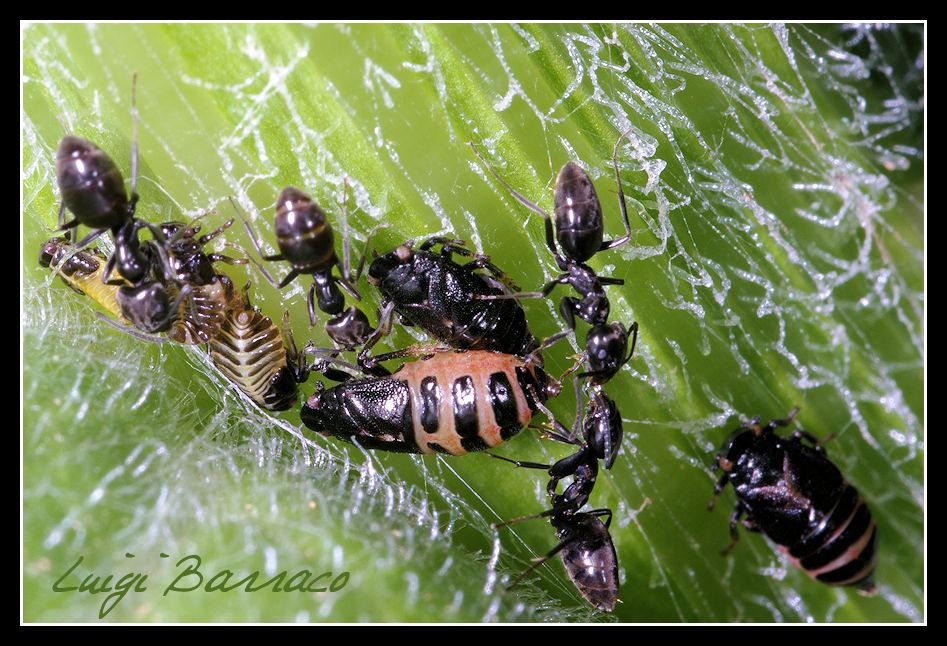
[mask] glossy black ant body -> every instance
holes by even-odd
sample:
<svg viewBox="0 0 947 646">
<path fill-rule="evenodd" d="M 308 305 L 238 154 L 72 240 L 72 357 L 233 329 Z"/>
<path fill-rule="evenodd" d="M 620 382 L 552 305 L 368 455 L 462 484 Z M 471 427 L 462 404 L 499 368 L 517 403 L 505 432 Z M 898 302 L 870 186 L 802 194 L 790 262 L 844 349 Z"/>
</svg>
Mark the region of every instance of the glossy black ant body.
<svg viewBox="0 0 947 646">
<path fill-rule="evenodd" d="M 536 408 L 545 414 L 555 430 L 545 432 L 544 437 L 580 447 L 577 452 L 550 465 L 514 460 L 489 453 L 494 457 L 525 468 L 546 469 L 551 477 L 546 487 L 552 508 L 538 514 L 518 518 L 495 526 L 500 527 L 531 519 L 549 517 L 561 543 L 515 579 L 511 587 L 539 565 L 560 552 L 566 570 L 576 587 L 591 604 L 602 610 L 611 611 L 616 603 L 618 590 L 617 558 L 612 540 L 607 530 L 613 513 L 607 509 L 579 512 L 588 502 L 596 482 L 599 460 L 604 460 L 606 469 L 612 468 L 621 444 L 623 429 L 621 417 L 616 404 L 598 388 L 589 402 L 582 425 L 585 441 L 577 439 L 580 410 L 573 432 L 567 431 L 539 401 Z M 572 481 L 561 494 L 557 493 L 559 481 L 572 476 Z M 597 517 L 607 515 L 609 520 L 603 524 Z M 576 396 L 582 396 L 576 379 Z"/>
<path fill-rule="evenodd" d="M 355 285 L 362 273 L 369 241 L 381 224 L 370 232 L 354 273 L 350 264 L 348 235 L 343 236 L 343 257 L 341 262 L 335 251 L 333 229 L 323 210 L 309 195 L 294 187 L 287 187 L 282 190 L 276 201 L 275 227 L 280 254 L 265 255 L 250 225 L 234 202 L 234 206 L 243 221 L 254 248 L 264 261 L 289 261 L 292 270 L 280 281 L 275 280 L 261 264 L 254 260 L 255 264 L 269 283 L 278 289 L 282 289 L 301 274 L 309 274 L 314 279 L 308 293 L 307 302 L 310 324 L 316 325 L 316 305 L 323 312 L 334 317 L 326 323 L 326 329 L 335 344 L 347 350 L 363 344 L 373 330 L 364 314 L 354 306 L 345 309 L 345 300 L 339 286 L 354 299 L 360 301 L 361 297 Z M 341 275 L 332 274 L 337 266 Z M 343 210 L 346 203 L 343 197 Z"/>
<path fill-rule="evenodd" d="M 189 293 L 190 287 L 173 284 L 173 273 L 165 251 L 165 239 L 160 228 L 134 217 L 138 196 L 136 190 L 138 157 L 136 92 L 137 74 L 132 82 L 132 134 L 130 191 L 126 195 L 123 176 L 111 158 L 94 144 L 84 139 L 69 135 L 62 139 L 57 150 L 56 173 L 62 200 L 58 216 L 59 230 L 70 230 L 70 241 L 74 240 L 72 229 L 81 224 L 94 230 L 74 246 L 79 251 L 105 232 L 111 232 L 115 250 L 105 264 L 101 277 L 102 283 L 108 283 L 113 269 L 122 277 L 116 297 L 123 313 L 135 328 L 150 333 L 167 331 L 182 301 Z M 155 239 L 142 245 L 137 236 L 141 228 L 148 228 Z M 64 223 L 64 214 L 67 209 L 73 214 L 74 220 Z"/>
<path fill-rule="evenodd" d="M 627 330 L 620 324 L 608 324 L 610 305 L 604 286 L 625 284 L 623 279 L 599 276 L 585 262 L 600 251 L 616 248 L 631 241 L 631 229 L 617 161 L 618 148 L 627 131 L 616 142 L 612 158 L 618 189 L 618 195 L 626 235 L 612 240 L 604 240 L 604 224 L 601 207 L 595 188 L 585 171 L 575 162 L 569 161 L 558 174 L 554 195 L 555 233 L 553 227 L 553 218 L 544 210 L 527 199 L 508 184 L 493 170 L 471 141 L 470 146 L 481 163 L 515 199 L 544 218 L 546 244 L 562 273 L 548 283 L 539 291 L 479 297 L 486 299 L 522 299 L 547 297 L 557 285 L 570 284 L 581 298 L 568 296 L 561 299 L 559 311 L 570 331 L 576 329 L 576 316 L 593 326 L 586 340 L 585 357 L 594 365 L 586 375 L 594 377 L 595 383 L 605 383 L 631 357 L 631 353 L 625 354 L 629 333 L 637 334 L 637 322 Z"/>
<path fill-rule="evenodd" d="M 56 166 L 57 182 L 62 198 L 58 219 L 60 230 L 70 230 L 81 224 L 94 230 L 75 246 L 80 250 L 106 231 L 111 232 L 115 248 L 113 255 L 109 258 L 102 276 L 103 282 L 107 282 L 114 268 L 132 286 L 139 286 L 149 277 L 156 262 L 167 263 L 156 246 L 150 245 L 142 247 L 138 239 L 138 230 L 147 227 L 158 242 L 164 242 L 159 228 L 134 217 L 138 196 L 136 191 L 138 155 L 137 142 L 137 110 L 135 104 L 136 75 L 132 85 L 132 135 L 130 192 L 126 194 L 122 174 L 109 156 L 94 144 L 79 137 L 68 135 L 61 140 L 57 152 Z M 74 219 L 64 223 L 64 215 L 66 208 L 73 214 Z"/>
</svg>

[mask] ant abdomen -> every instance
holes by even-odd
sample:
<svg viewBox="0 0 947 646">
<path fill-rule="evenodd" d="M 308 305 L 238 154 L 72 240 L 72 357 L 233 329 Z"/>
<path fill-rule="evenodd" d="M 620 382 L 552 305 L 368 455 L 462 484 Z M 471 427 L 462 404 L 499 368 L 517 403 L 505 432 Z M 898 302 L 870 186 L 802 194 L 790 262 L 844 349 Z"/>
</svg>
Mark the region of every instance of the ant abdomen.
<svg viewBox="0 0 947 646">
<path fill-rule="evenodd" d="M 73 136 L 64 136 L 59 145 L 56 162 L 57 180 L 65 206 L 81 224 L 94 229 L 111 229 L 128 219 L 128 203 L 122 174 L 108 155 L 89 141 Z"/>
<path fill-rule="evenodd" d="M 329 269 L 336 263 L 333 231 L 322 208 L 304 192 L 292 187 L 286 187 L 279 195 L 276 206 L 275 225 L 277 240 L 282 255 L 298 273 L 311 273 Z"/>
<path fill-rule="evenodd" d="M 586 173 L 577 163 L 570 161 L 563 166 L 557 177 L 554 196 L 555 218 L 557 226 L 557 239 L 562 250 L 568 257 L 580 262 L 585 262 L 601 250 L 604 234 L 602 210 L 594 186 Z"/>
</svg>

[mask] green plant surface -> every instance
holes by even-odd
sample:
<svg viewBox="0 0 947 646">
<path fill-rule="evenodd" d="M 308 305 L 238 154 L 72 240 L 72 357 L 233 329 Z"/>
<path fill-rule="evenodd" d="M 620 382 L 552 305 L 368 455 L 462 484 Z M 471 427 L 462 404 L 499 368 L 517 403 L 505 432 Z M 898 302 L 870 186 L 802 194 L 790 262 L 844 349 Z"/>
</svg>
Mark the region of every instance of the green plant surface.
<svg viewBox="0 0 947 646">
<path fill-rule="evenodd" d="M 919 622 L 925 620 L 925 360 L 923 26 L 733 25 L 28 24 L 21 27 L 22 50 L 23 620 L 29 622 L 468 622 L 501 621 L 750 622 Z M 534 290 L 558 272 L 544 243 L 542 219 L 515 201 L 478 163 L 466 142 L 473 141 L 506 182 L 549 211 L 556 171 L 568 159 L 579 160 L 598 186 L 610 238 L 623 234 L 612 162 L 614 147 L 629 208 L 632 242 L 591 259 L 591 267 L 626 283 L 608 288 L 612 319 L 641 325 L 637 354 L 605 388 L 623 412 L 625 437 L 615 468 L 600 474 L 591 505 L 616 512 L 610 529 L 621 564 L 621 604 L 608 616 L 588 607 L 554 558 L 508 592 L 512 578 L 555 545 L 554 531 L 542 520 L 493 531 L 489 524 L 546 508 L 544 475 L 480 455 L 451 458 L 370 453 L 308 433 L 294 410 L 272 415 L 248 403 L 193 347 L 145 343 L 104 324 L 93 305 L 35 263 L 38 249 L 56 225 L 55 149 L 65 129 L 98 144 L 129 178 L 131 78 L 137 72 L 140 217 L 156 222 L 200 217 L 208 231 L 232 217 L 231 196 L 245 209 L 268 250 L 276 249 L 271 224 L 275 196 L 283 186 L 299 186 L 326 208 L 339 238 L 347 223 L 356 252 L 376 223 L 387 223 L 371 243 L 380 253 L 408 239 L 447 233 L 490 255 L 523 289 Z M 732 490 L 708 513 L 714 453 L 732 430 L 754 415 L 779 417 L 800 404 L 799 425 L 827 442 L 828 453 L 868 502 L 881 533 L 875 597 L 813 583 L 760 535 L 748 533 L 725 559 Z M 338 592 L 164 590 L 198 554 L 205 577 L 234 582 L 258 571 L 260 581 L 303 571 L 350 575 Z M 253 280 L 254 302 L 275 321 L 288 308 L 297 339 L 329 346 L 321 321 L 309 330 L 304 279 L 278 293 L 250 267 L 224 267 L 237 285 Z M 148 574 L 142 589 L 119 597 L 53 588 L 80 556 L 84 560 L 58 587 L 74 587 L 88 575 Z M 500 455 L 545 463 L 568 452 L 527 429 L 497 450 Z M 559 287 L 548 301 L 522 302 L 537 337 L 557 332 Z M 546 353 L 547 371 L 559 375 L 580 347 L 572 338 Z M 569 426 L 576 404 L 568 386 L 550 407 Z M 401 348 L 422 335 L 399 326 L 386 347 Z M 359 285 L 370 319 L 380 299 L 363 278 Z M 250 248 L 239 221 L 220 238 Z M 242 256 L 217 240 L 213 249 Z"/>
</svg>

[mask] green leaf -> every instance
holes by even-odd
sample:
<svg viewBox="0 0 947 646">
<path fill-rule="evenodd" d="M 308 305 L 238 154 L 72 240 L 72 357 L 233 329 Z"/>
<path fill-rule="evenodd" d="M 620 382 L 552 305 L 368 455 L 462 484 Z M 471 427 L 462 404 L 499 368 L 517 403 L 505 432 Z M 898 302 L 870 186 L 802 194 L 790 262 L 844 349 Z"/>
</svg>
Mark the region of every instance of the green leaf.
<svg viewBox="0 0 947 646">
<path fill-rule="evenodd" d="M 924 395 L 925 331 L 923 161 L 923 27 L 679 25 L 386 25 L 36 24 L 22 27 L 23 573 L 23 618 L 27 621 L 627 621 L 631 622 L 924 621 Z M 543 475 L 479 455 L 450 459 L 366 453 L 302 431 L 297 410 L 271 415 L 248 404 L 193 347 L 148 344 L 118 332 L 95 317 L 95 308 L 36 264 L 37 250 L 56 224 L 55 148 L 65 129 L 99 144 L 129 177 L 131 78 L 138 73 L 140 217 L 155 221 L 201 217 L 211 229 L 233 216 L 227 196 L 237 199 L 271 249 L 274 196 L 287 184 L 301 187 L 327 208 L 339 233 L 347 220 L 357 251 L 375 223 L 388 223 L 371 245 L 382 252 L 407 239 L 450 233 L 488 254 L 524 289 L 536 289 L 557 272 L 543 239 L 543 223 L 485 173 L 466 144 L 473 140 L 505 181 L 548 211 L 556 170 L 577 158 L 597 183 L 610 237 L 622 235 L 611 156 L 622 132 L 617 159 L 631 213 L 632 243 L 592 259 L 594 269 L 626 281 L 609 289 L 613 320 L 640 322 L 638 353 L 606 389 L 623 411 L 626 441 L 613 471 L 601 473 L 591 504 L 615 510 L 611 531 L 622 569 L 621 603 L 610 617 L 590 610 L 554 558 L 509 593 L 505 584 L 557 541 L 550 525 L 537 520 L 494 532 L 491 523 L 545 509 Z M 723 557 L 732 491 L 709 513 L 714 453 L 732 429 L 751 416 L 778 417 L 800 404 L 799 425 L 828 442 L 828 453 L 867 500 L 879 527 L 878 594 L 871 598 L 812 582 L 757 534 L 746 534 L 728 559 Z M 204 587 L 235 582 L 259 571 L 256 586 L 280 573 L 351 574 L 335 592 L 245 591 L 164 591 L 191 564 L 200 556 Z M 307 333 L 306 280 L 278 292 L 244 267 L 225 267 L 238 285 L 252 278 L 255 303 L 274 320 L 288 307 L 297 338 L 328 346 L 321 323 Z M 83 561 L 58 587 L 76 586 L 88 575 L 148 574 L 147 582 L 121 596 L 54 590 L 54 584 L 81 556 Z M 497 451 L 508 457 L 547 462 L 567 452 L 526 430 Z M 523 302 L 535 335 L 558 331 L 558 289 L 551 300 Z M 548 351 L 547 368 L 554 376 L 571 365 L 571 340 Z M 568 387 L 552 408 L 563 423 L 572 423 L 575 407 Z M 237 225 L 221 237 L 248 248 L 247 234 Z M 409 330 L 397 330 L 391 348 L 414 342 Z M 363 280 L 366 312 L 379 300 Z M 178 580 L 178 589 L 196 585 L 194 574 Z"/>
</svg>

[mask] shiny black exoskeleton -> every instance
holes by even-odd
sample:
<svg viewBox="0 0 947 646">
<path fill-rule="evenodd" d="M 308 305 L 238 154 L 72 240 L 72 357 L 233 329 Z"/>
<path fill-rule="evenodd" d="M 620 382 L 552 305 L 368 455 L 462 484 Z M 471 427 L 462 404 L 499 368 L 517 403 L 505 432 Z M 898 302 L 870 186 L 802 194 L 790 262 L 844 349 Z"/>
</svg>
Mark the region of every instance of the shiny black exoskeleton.
<svg viewBox="0 0 947 646">
<path fill-rule="evenodd" d="M 544 220 L 546 244 L 562 273 L 537 292 L 522 292 L 498 298 L 545 298 L 559 285 L 570 285 L 581 298 L 566 296 L 560 302 L 559 311 L 570 331 L 576 329 L 576 316 L 594 326 L 586 341 L 585 357 L 598 363 L 586 375 L 595 375 L 596 383 L 604 383 L 631 357 L 630 353 L 626 355 L 627 337 L 623 327 L 608 326 L 610 304 L 604 287 L 608 285 L 623 285 L 625 280 L 599 276 L 585 262 L 600 251 L 616 248 L 631 240 L 631 229 L 617 162 L 617 150 L 623 136 L 616 143 L 613 158 L 619 199 L 626 235 L 613 240 L 604 240 L 604 222 L 600 203 L 591 180 L 579 165 L 571 161 L 564 165 L 557 178 L 554 195 L 555 233 L 553 227 L 553 218 L 544 210 L 524 197 L 501 179 L 471 143 L 474 152 L 486 169 L 523 205 L 542 216 Z M 637 323 L 631 326 L 637 333 Z"/>
<path fill-rule="evenodd" d="M 392 251 L 376 258 L 368 268 L 369 282 L 377 287 L 384 297 L 380 325 L 360 353 L 360 363 L 370 362 L 367 352 L 389 328 L 392 312 L 397 310 L 403 323 L 419 326 L 440 342 L 459 349 L 490 350 L 523 357 L 529 355 L 539 346 L 528 327 L 523 309 L 514 299 L 478 300 L 477 296 L 498 295 L 510 292 L 503 273 L 490 262 L 488 257 L 478 254 L 463 266 L 452 259 L 454 253 L 468 257 L 474 254 L 463 246 L 463 241 L 433 236 L 414 249 L 411 243 L 402 244 Z M 441 245 L 440 254 L 429 251 L 435 245 Z M 486 269 L 486 275 L 477 271 Z"/>
<path fill-rule="evenodd" d="M 539 514 L 516 519 L 506 524 L 534 518 L 549 517 L 561 542 L 542 559 L 540 563 L 561 551 L 562 560 L 571 579 L 583 596 L 597 608 L 608 611 L 612 610 L 617 599 L 618 585 L 617 558 L 613 544 L 607 529 L 612 512 L 606 508 L 586 513 L 579 512 L 588 502 L 595 485 L 598 472 L 598 460 L 604 460 L 606 470 L 612 467 L 620 447 L 623 433 L 621 416 L 615 403 L 603 393 L 601 389 L 597 389 L 589 402 L 582 425 L 585 441 L 580 441 L 577 437 L 579 422 L 571 433 L 555 420 L 542 404 L 537 404 L 537 408 L 546 414 L 555 430 L 546 432 L 545 437 L 580 447 L 577 452 L 550 465 L 512 460 L 491 454 L 492 456 L 526 468 L 547 469 L 550 477 L 547 487 L 551 508 Z M 559 481 L 571 476 L 572 481 L 561 494 L 557 492 Z M 609 522 L 603 525 L 597 517 L 608 514 Z M 530 568 L 515 580 L 514 584 L 534 568 Z M 576 382 L 577 397 L 581 393 Z"/>
<path fill-rule="evenodd" d="M 103 284 L 109 282 L 113 269 L 123 278 L 117 296 L 123 312 L 136 328 L 149 332 L 163 332 L 170 328 L 172 316 L 181 300 L 174 302 L 167 288 L 171 271 L 163 250 L 164 238 L 159 228 L 134 217 L 138 196 L 136 192 L 137 170 L 137 114 L 135 106 L 135 76 L 132 88 L 132 122 L 131 179 L 129 193 L 125 193 L 124 178 L 111 158 L 93 143 L 75 136 L 65 136 L 59 144 L 56 161 L 57 183 L 63 198 L 58 217 L 61 230 L 70 230 L 81 224 L 94 230 L 75 246 L 80 250 L 105 232 L 110 232 L 114 243 L 114 252 L 107 262 L 101 276 Z M 155 240 L 141 244 L 137 235 L 142 228 L 148 228 Z M 67 209 L 73 214 L 74 220 L 64 223 L 64 214 Z M 175 285 L 170 291 L 180 293 Z"/>
<path fill-rule="evenodd" d="M 570 515 L 558 514 L 551 516 L 550 521 L 555 530 L 560 542 L 545 558 L 550 558 L 558 551 L 566 571 L 573 583 L 585 599 L 600 611 L 611 612 L 617 602 L 619 588 L 618 557 L 608 529 L 612 518 L 612 510 L 602 509 Z M 598 519 L 601 515 L 609 517 L 605 523 Z"/>
<path fill-rule="evenodd" d="M 796 407 L 786 419 L 776 419 L 761 427 L 758 417 L 745 424 L 731 435 L 716 458 L 714 468 L 724 471 L 716 484 L 709 508 L 713 507 L 716 497 L 728 483 L 733 485 L 738 500 L 730 521 L 731 544 L 723 552 L 728 553 L 738 540 L 737 526 L 741 518 L 746 529 L 764 533 L 799 567 L 816 580 L 830 585 L 856 586 L 864 592 L 872 592 L 877 542 L 877 529 L 866 504 L 855 488 L 846 482 L 838 469 L 828 458 L 820 442 L 810 434 L 797 429 L 788 439 L 778 436 L 774 429 L 789 424 L 798 411 Z"/>
<path fill-rule="evenodd" d="M 343 260 L 339 259 L 335 250 L 333 229 L 322 208 L 305 193 L 293 186 L 283 189 L 277 199 L 275 217 L 275 228 L 280 254 L 264 255 L 248 222 L 244 218 L 244 223 L 255 249 L 265 261 L 288 261 L 292 267 L 290 273 L 280 281 L 276 281 L 262 265 L 256 264 L 264 276 L 276 289 L 282 289 L 301 274 L 311 275 L 313 280 L 306 300 L 311 326 L 316 324 L 316 306 L 323 312 L 334 317 L 326 323 L 326 331 L 338 346 L 351 349 L 364 343 L 373 330 L 364 314 L 354 306 L 345 309 L 345 299 L 339 285 L 355 300 L 362 300 L 355 286 L 364 268 L 365 250 L 361 256 L 353 275 L 349 259 L 349 243 L 346 235 L 343 240 Z M 332 272 L 337 266 L 341 275 L 337 276 Z M 369 233 L 368 240 L 374 235 L 374 230 Z"/>
<path fill-rule="evenodd" d="M 81 249 L 106 231 L 111 232 L 115 248 L 103 275 L 103 283 L 108 280 L 114 267 L 126 281 L 137 286 L 147 279 L 156 261 L 152 247 L 142 247 L 138 239 L 138 230 L 148 227 L 156 238 L 160 240 L 160 232 L 149 224 L 133 217 L 138 198 L 136 190 L 137 172 L 137 112 L 135 106 L 135 76 L 132 88 L 132 140 L 131 161 L 132 173 L 129 193 L 126 194 L 123 176 L 111 158 L 94 144 L 79 137 L 68 135 L 62 139 L 57 150 L 56 165 L 57 182 L 62 198 L 59 216 L 60 229 L 65 230 L 74 228 L 81 224 L 94 230 L 76 245 Z M 64 212 L 68 209 L 75 218 L 67 223 L 63 221 Z"/>
<path fill-rule="evenodd" d="M 535 518 L 548 517 L 560 542 L 546 554 L 538 559 L 512 582 L 510 587 L 514 586 L 528 574 L 554 556 L 559 553 L 567 573 L 575 586 L 586 600 L 598 609 L 608 612 L 612 611 L 618 599 L 619 585 L 618 560 L 614 545 L 608 530 L 612 517 L 611 509 L 598 509 L 587 512 L 575 512 L 569 506 L 555 507 L 544 514 L 520 518 L 493 526 L 497 528 Z M 598 519 L 606 515 L 609 519 L 604 523 Z"/>
</svg>

